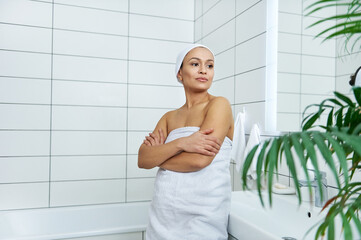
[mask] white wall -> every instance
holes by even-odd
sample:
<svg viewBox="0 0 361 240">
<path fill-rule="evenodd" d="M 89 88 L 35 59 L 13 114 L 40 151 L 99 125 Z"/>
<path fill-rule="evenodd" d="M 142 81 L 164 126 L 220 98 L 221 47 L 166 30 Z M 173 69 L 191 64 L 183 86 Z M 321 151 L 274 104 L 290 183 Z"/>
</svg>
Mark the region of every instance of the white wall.
<svg viewBox="0 0 361 240">
<path fill-rule="evenodd" d="M 21 0 L 0 0 L 0 6 L 0 146 L 0 210 L 143 201 L 151 200 L 156 169 L 150 171 L 137 169 L 137 150 L 144 136 L 152 131 L 162 114 L 183 104 L 184 98 L 182 88 L 173 76 L 175 55 L 186 44 L 194 41 L 194 0 L 149 1 L 143 0 L 78 1 L 74 0 L 39 1 Z"/>
<path fill-rule="evenodd" d="M 300 129 L 302 119 L 302 114 L 306 106 L 314 103 L 318 103 L 330 96 L 335 89 L 336 56 L 335 53 L 336 41 L 332 40 L 326 41 L 321 44 L 323 38 L 314 38 L 320 31 L 320 27 L 307 28 L 313 23 L 322 18 L 336 14 L 336 8 L 332 8 L 306 17 L 304 10 L 312 1 L 287 0 L 279 0 L 279 29 L 278 52 L 278 89 L 277 125 L 277 129 L 281 131 L 296 131 Z"/>
</svg>

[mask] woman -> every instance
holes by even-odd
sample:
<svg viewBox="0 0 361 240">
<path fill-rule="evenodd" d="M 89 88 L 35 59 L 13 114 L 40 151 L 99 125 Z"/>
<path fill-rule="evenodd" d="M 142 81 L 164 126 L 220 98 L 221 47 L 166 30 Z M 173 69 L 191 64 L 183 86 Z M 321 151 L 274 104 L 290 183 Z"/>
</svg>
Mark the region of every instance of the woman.
<svg viewBox="0 0 361 240">
<path fill-rule="evenodd" d="M 211 86 L 214 74 L 214 55 L 206 46 L 193 44 L 184 49 L 178 56 L 176 64 L 176 77 L 183 85 L 186 97 L 186 102 L 181 108 L 166 113 L 159 121 L 154 131 L 148 135 L 139 149 L 138 162 L 138 167 L 148 169 L 158 166 L 160 167 L 156 177 L 153 199 L 150 210 L 149 223 L 146 233 L 146 240 L 224 240 L 228 239 L 227 227 L 230 204 L 231 185 L 229 168 L 230 156 L 233 134 L 233 116 L 229 102 L 224 97 L 216 97 L 209 94 L 208 90 Z"/>
</svg>

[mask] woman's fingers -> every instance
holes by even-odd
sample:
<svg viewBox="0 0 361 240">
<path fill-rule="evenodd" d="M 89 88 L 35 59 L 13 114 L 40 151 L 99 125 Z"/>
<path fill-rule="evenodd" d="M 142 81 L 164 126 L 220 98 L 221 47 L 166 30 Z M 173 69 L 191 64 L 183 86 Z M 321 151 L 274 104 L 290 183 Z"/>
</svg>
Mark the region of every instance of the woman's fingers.
<svg viewBox="0 0 361 240">
<path fill-rule="evenodd" d="M 156 143 L 155 139 L 151 136 L 147 136 L 145 137 L 147 141 L 148 140 L 151 144 L 152 146 L 155 145 L 156 145 Z"/>
<path fill-rule="evenodd" d="M 209 144 L 218 149 L 220 149 L 221 145 L 222 145 L 221 141 L 217 138 L 213 136 L 205 136 L 205 140 L 207 143 L 208 144 Z"/>
<path fill-rule="evenodd" d="M 148 146 L 151 146 L 151 144 L 148 140 L 144 140 L 143 143 Z"/>
<path fill-rule="evenodd" d="M 149 134 L 150 135 L 145 137 L 147 142 L 149 142 L 151 146 L 154 146 L 162 144 L 165 142 L 165 138 L 162 130 L 158 130 L 159 134 L 159 136 L 153 133 L 149 133 Z"/>
<path fill-rule="evenodd" d="M 159 140 L 158 136 L 153 133 L 150 133 L 149 136 L 153 138 L 155 142 L 156 145 L 159 145 Z"/>
<path fill-rule="evenodd" d="M 200 130 L 199 132 L 203 134 L 207 135 L 213 132 L 215 130 L 213 128 L 209 128 L 209 129 Z"/>
</svg>

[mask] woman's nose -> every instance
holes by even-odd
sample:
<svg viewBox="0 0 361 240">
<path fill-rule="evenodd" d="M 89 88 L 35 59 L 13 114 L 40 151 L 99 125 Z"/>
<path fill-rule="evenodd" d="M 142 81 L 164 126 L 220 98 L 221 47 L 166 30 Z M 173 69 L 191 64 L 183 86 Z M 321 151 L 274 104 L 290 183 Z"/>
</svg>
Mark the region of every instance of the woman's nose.
<svg viewBox="0 0 361 240">
<path fill-rule="evenodd" d="M 206 67 L 201 65 L 200 68 L 199 73 L 203 74 L 206 73 Z"/>
</svg>

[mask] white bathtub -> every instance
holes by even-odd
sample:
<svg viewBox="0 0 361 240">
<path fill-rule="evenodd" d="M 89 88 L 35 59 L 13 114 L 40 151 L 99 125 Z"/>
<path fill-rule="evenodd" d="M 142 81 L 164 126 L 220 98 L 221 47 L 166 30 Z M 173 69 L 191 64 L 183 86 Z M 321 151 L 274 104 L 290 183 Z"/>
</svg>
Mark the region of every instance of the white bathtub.
<svg viewBox="0 0 361 240">
<path fill-rule="evenodd" d="M 145 202 L 143 203 L 137 203 L 115 204 L 90 206 L 70 207 L 23 210 L 0 212 L 0 240 L 39 240 L 68 239 L 82 237 L 99 236 L 95 239 L 99 239 L 101 235 L 132 233 L 138 233 L 142 235 L 146 227 L 148 219 L 148 211 L 150 203 Z"/>
</svg>

